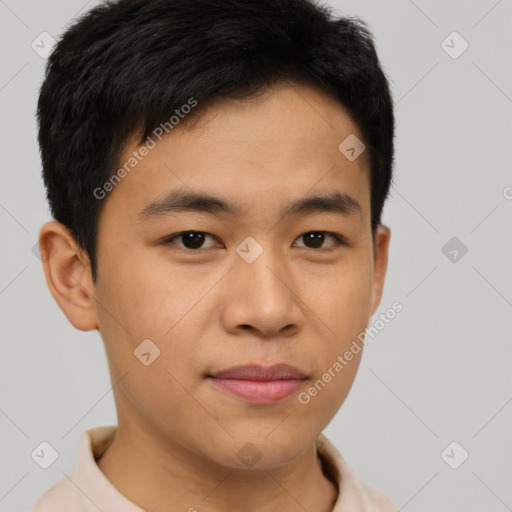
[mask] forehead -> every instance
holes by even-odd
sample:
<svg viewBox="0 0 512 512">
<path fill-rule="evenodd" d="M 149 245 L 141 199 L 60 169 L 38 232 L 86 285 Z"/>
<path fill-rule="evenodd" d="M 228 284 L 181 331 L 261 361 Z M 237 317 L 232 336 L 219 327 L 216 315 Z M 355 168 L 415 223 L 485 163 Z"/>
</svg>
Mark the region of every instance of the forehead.
<svg viewBox="0 0 512 512">
<path fill-rule="evenodd" d="M 285 202 L 320 190 L 324 193 L 330 190 L 357 198 L 363 210 L 369 207 L 369 182 L 366 156 L 364 152 L 356 160 L 350 160 L 338 148 L 346 138 L 355 136 L 362 141 L 362 135 L 342 105 L 317 88 L 295 84 L 279 84 L 250 99 L 218 101 L 192 122 L 177 126 L 161 140 L 152 137 L 156 143 L 116 185 L 109 196 L 105 210 L 114 210 L 121 206 L 135 216 L 158 198 L 176 188 L 205 192 L 224 197 L 229 196 L 243 214 L 253 211 L 268 212 L 268 205 L 281 206 Z M 140 146 L 133 145 L 120 157 L 122 167 L 145 143 Z"/>
</svg>

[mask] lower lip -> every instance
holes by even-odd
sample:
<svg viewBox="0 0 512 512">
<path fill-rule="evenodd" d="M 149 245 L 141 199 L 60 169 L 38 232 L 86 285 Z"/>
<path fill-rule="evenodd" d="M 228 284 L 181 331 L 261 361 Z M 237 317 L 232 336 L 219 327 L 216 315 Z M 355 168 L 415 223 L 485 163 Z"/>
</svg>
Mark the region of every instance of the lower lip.
<svg viewBox="0 0 512 512">
<path fill-rule="evenodd" d="M 236 379 L 218 378 L 210 378 L 214 383 L 220 387 L 244 399 L 253 403 L 265 404 L 269 404 L 277 402 L 291 395 L 301 386 L 304 381 L 297 379 L 289 379 L 269 381 L 256 381 Z"/>
</svg>

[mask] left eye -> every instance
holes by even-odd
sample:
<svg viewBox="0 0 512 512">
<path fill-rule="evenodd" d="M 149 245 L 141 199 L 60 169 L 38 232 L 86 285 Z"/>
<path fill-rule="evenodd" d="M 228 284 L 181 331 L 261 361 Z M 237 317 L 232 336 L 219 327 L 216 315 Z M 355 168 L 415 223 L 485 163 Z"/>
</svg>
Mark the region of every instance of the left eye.
<svg viewBox="0 0 512 512">
<path fill-rule="evenodd" d="M 331 250 L 339 246 L 346 245 L 345 239 L 340 235 L 323 231 L 312 231 L 300 235 L 296 240 L 302 239 L 306 244 L 310 244 L 310 246 L 305 248 L 314 249 L 318 249 Z M 200 249 L 204 249 L 203 245 L 205 238 L 209 237 L 215 240 L 214 236 L 204 232 L 194 231 L 189 231 L 174 235 L 165 239 L 164 243 L 168 244 L 175 243 L 174 241 L 178 239 L 182 239 L 182 245 L 178 244 L 179 246 L 192 251 L 197 251 Z M 335 243 L 330 245 L 328 248 L 321 247 L 325 241 L 327 236 L 334 239 Z"/>
<path fill-rule="evenodd" d="M 297 238 L 297 240 L 302 239 L 313 246 L 308 248 L 316 249 L 323 244 L 327 236 L 335 240 L 335 243 L 330 246 L 325 250 L 331 250 L 336 247 L 343 245 L 346 245 L 344 238 L 340 235 L 323 231 L 314 231 L 312 232 L 304 233 Z"/>
</svg>

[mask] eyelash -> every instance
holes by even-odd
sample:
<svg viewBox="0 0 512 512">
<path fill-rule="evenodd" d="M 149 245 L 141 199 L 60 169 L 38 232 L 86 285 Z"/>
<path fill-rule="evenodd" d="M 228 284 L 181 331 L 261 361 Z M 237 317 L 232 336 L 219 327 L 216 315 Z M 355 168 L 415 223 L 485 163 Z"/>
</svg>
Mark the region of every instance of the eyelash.
<svg viewBox="0 0 512 512">
<path fill-rule="evenodd" d="M 340 247 L 349 245 L 345 237 L 338 234 L 326 231 L 309 231 L 299 235 L 296 240 L 304 236 L 305 235 L 314 233 L 316 234 L 320 233 L 325 234 L 334 238 L 336 242 L 333 246 L 326 248 L 320 248 L 318 249 L 303 247 L 314 252 L 330 252 L 339 249 Z M 199 231 L 184 231 L 165 238 L 162 242 L 167 245 L 174 244 L 174 240 L 179 238 L 184 235 L 189 234 L 201 234 L 208 235 L 215 239 L 215 236 L 205 232 Z M 207 249 L 200 248 L 198 249 L 191 249 L 186 247 L 178 246 L 182 250 L 192 253 L 198 253 Z"/>
</svg>

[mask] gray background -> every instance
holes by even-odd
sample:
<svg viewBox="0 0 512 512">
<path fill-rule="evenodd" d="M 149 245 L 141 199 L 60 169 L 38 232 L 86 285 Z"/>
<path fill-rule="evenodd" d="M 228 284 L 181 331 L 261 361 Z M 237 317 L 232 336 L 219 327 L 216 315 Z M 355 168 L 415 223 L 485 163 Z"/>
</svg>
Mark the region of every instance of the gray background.
<svg viewBox="0 0 512 512">
<path fill-rule="evenodd" d="M 368 344 L 357 380 L 343 408 L 325 431 L 362 481 L 385 492 L 405 511 L 512 511 L 512 392 L 511 379 L 512 245 L 510 227 L 512 199 L 511 151 L 512 139 L 512 0 L 448 1 L 330 1 L 339 14 L 358 16 L 367 21 L 375 36 L 381 61 L 392 82 L 397 121 L 395 184 L 383 218 L 392 230 L 388 276 L 380 312 L 399 300 L 405 309 Z M 45 62 L 30 46 L 44 30 L 57 38 L 75 16 L 96 4 L 79 0 L 44 1 L 0 0 L 1 73 L 0 292 L 1 354 L 0 439 L 0 511 L 24 511 L 48 487 L 74 468 L 79 435 L 89 427 L 117 423 L 103 346 L 98 333 L 79 332 L 70 325 L 48 291 L 39 259 L 32 252 L 41 224 L 50 219 L 40 172 L 34 111 Z M 57 461 L 45 471 L 29 455 L 45 439 L 60 452 Z M 450 468 L 440 454 L 454 440 L 470 454 L 458 469 Z M 470 44 L 462 55 L 452 59 L 441 43 L 455 30 Z M 452 262 L 441 250 L 455 236 L 469 251 Z M 447 38 L 450 53 L 461 51 L 461 40 Z M 452 463 L 460 457 L 460 447 L 450 453 Z"/>
</svg>

